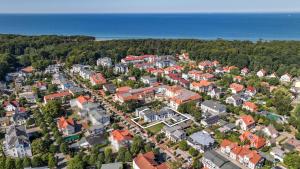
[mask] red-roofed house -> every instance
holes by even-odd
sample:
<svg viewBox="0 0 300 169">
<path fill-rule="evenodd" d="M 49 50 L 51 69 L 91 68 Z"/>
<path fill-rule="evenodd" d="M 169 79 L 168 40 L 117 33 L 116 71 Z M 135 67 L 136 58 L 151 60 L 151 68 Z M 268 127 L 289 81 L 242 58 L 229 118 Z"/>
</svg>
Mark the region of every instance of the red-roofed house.
<svg viewBox="0 0 300 169">
<path fill-rule="evenodd" d="M 256 112 L 258 108 L 256 104 L 252 102 L 247 101 L 246 103 L 245 101 L 242 107 L 243 108 L 251 112 Z"/>
<path fill-rule="evenodd" d="M 244 67 L 241 71 L 241 75 L 245 76 L 246 75 L 249 73 L 249 69 L 245 67 L 245 69 Z"/>
<path fill-rule="evenodd" d="M 266 140 L 263 138 L 251 133 L 252 132 L 246 131 L 239 137 L 242 142 L 246 140 L 249 140 L 250 142 L 250 146 L 258 149 L 263 147 L 266 143 Z"/>
<path fill-rule="evenodd" d="M 235 76 L 233 79 L 234 82 L 239 82 L 240 83 L 243 79 L 243 77 L 239 76 Z"/>
<path fill-rule="evenodd" d="M 61 131 L 64 135 L 68 136 L 66 135 L 74 134 L 75 132 L 75 121 L 71 118 L 66 119 L 65 117 L 60 117 L 57 122 L 57 124 L 59 131 Z"/>
<path fill-rule="evenodd" d="M 251 86 L 248 86 L 245 93 L 251 96 L 254 96 L 256 94 L 256 90 L 255 87 Z"/>
<path fill-rule="evenodd" d="M 236 94 L 242 91 L 243 91 L 244 87 L 243 85 L 235 83 L 231 83 L 233 84 L 230 84 L 230 89 L 232 93 Z"/>
<path fill-rule="evenodd" d="M 155 156 L 153 152 L 148 152 L 144 154 L 140 154 L 135 158 L 133 160 L 133 169 L 170 169 L 166 163 L 162 163 L 160 165 L 156 160 Z"/>
<path fill-rule="evenodd" d="M 250 115 L 243 115 L 237 120 L 236 121 L 236 125 L 240 127 L 241 129 L 245 131 L 250 129 L 254 127 L 255 126 L 255 122 L 252 116 Z"/>
<path fill-rule="evenodd" d="M 214 65 L 214 63 L 208 60 L 204 61 L 203 61 L 199 63 L 199 66 L 198 64 L 199 69 L 203 70 L 207 68 L 213 67 Z"/>
<path fill-rule="evenodd" d="M 95 73 L 97 74 L 93 74 L 90 78 L 90 81 L 93 86 L 96 85 L 101 85 L 106 83 L 106 79 L 104 77 L 101 73 Z"/>
<path fill-rule="evenodd" d="M 120 147 L 127 147 L 131 144 L 133 137 L 131 133 L 127 130 L 113 130 L 110 135 L 109 139 L 111 143 L 111 144 L 116 151 L 118 151 Z"/>
<path fill-rule="evenodd" d="M 44 96 L 44 102 L 46 105 L 48 101 L 53 100 L 60 100 L 58 99 L 62 100 L 64 98 L 72 96 L 70 95 L 72 94 L 68 91 L 65 91 L 61 92 L 55 93 L 48 95 Z"/>
<path fill-rule="evenodd" d="M 241 164 L 251 169 L 253 169 L 261 167 L 263 163 L 264 159 L 259 155 L 257 151 L 249 149 L 249 146 L 240 146 L 236 143 L 225 139 L 221 142 L 220 147 L 221 153 L 230 157 L 230 159 L 235 160 Z"/>
<path fill-rule="evenodd" d="M 190 85 L 190 89 L 193 90 L 201 92 L 208 92 L 211 88 L 212 90 L 213 83 L 205 80 L 201 80 L 200 82 L 192 82 Z"/>
</svg>

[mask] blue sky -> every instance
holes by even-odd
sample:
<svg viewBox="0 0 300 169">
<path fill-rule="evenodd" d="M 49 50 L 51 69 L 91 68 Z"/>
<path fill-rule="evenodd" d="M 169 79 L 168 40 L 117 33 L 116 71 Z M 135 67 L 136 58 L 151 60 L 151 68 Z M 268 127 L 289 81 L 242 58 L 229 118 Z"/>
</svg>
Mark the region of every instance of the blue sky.
<svg viewBox="0 0 300 169">
<path fill-rule="evenodd" d="M 232 13 L 237 12 L 300 12 L 300 0 L 0 0 L 0 13 L 217 13 L 228 12 Z"/>
</svg>

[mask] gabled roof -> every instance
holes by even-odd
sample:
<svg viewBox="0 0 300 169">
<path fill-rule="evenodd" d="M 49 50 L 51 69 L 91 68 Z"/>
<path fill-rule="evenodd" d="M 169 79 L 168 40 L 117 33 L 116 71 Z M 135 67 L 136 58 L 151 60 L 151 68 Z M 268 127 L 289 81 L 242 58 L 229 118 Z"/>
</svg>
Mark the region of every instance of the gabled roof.
<svg viewBox="0 0 300 169">
<path fill-rule="evenodd" d="M 65 119 L 65 117 L 60 117 L 57 123 L 58 123 L 58 127 L 61 129 L 64 129 L 68 127 L 69 126 L 73 126 L 74 128 L 75 123 L 73 119 L 71 118 Z"/>
<path fill-rule="evenodd" d="M 131 133 L 127 130 L 116 130 L 112 131 L 112 136 L 114 140 L 121 141 L 128 140 L 132 140 L 133 137 Z"/>
<path fill-rule="evenodd" d="M 234 90 L 238 92 L 242 91 L 244 88 L 244 86 L 236 83 L 232 83 L 231 85 L 230 83 L 230 87 L 233 91 Z"/>
<path fill-rule="evenodd" d="M 141 154 L 140 154 L 135 158 L 134 159 L 135 164 L 141 169 L 169 169 L 169 168 L 166 163 L 158 164 L 155 160 L 155 156 L 153 152 L 147 152 L 149 153 Z"/>
<path fill-rule="evenodd" d="M 45 101 L 46 100 L 49 100 L 63 97 L 68 96 L 70 96 L 71 95 L 69 91 L 65 91 L 61 92 L 55 93 L 48 95 L 44 96 Z"/>
<path fill-rule="evenodd" d="M 243 115 L 239 117 L 241 118 L 240 119 L 248 126 L 249 126 L 255 123 L 255 122 L 252 116 L 250 115 Z"/>
</svg>

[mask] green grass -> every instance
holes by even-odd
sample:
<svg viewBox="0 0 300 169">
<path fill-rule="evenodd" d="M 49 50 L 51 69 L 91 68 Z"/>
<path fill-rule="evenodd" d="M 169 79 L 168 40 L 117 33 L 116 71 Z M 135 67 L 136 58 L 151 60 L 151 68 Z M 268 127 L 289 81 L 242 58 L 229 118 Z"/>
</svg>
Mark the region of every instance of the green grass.
<svg viewBox="0 0 300 169">
<path fill-rule="evenodd" d="M 164 124 L 162 123 L 158 123 L 160 124 L 157 124 L 146 129 L 146 130 L 151 132 L 151 133 L 155 134 L 161 131 L 161 130 L 164 126 Z"/>
</svg>

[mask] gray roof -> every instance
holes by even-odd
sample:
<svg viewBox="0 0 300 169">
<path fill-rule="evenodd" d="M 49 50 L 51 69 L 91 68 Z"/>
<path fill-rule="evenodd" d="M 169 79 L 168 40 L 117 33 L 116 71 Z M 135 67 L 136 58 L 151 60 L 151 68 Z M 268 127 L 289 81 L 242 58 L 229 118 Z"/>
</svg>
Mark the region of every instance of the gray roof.
<svg viewBox="0 0 300 169">
<path fill-rule="evenodd" d="M 19 126 L 11 125 L 7 130 L 6 135 L 6 139 L 8 147 L 14 147 L 18 145 L 19 144 L 23 144 L 25 148 L 26 147 L 30 145 L 30 141 L 26 132 L 26 130 L 24 126 Z"/>
<path fill-rule="evenodd" d="M 200 132 L 193 133 L 190 137 L 194 143 L 206 146 L 208 146 L 214 143 L 216 141 L 210 136 L 211 135 L 207 133 L 202 131 L 198 131 Z"/>
<path fill-rule="evenodd" d="M 122 169 L 123 167 L 122 163 L 120 162 L 116 162 L 116 163 L 102 164 L 102 165 L 101 169 Z"/>
<path fill-rule="evenodd" d="M 206 151 L 204 154 L 204 158 L 210 160 L 212 162 L 221 169 L 240 169 L 240 167 L 239 167 L 215 151 L 213 150 L 209 151 Z"/>
<path fill-rule="evenodd" d="M 207 100 L 203 102 L 200 104 L 214 109 L 221 110 L 226 109 L 226 106 L 216 101 L 211 100 Z"/>
</svg>

